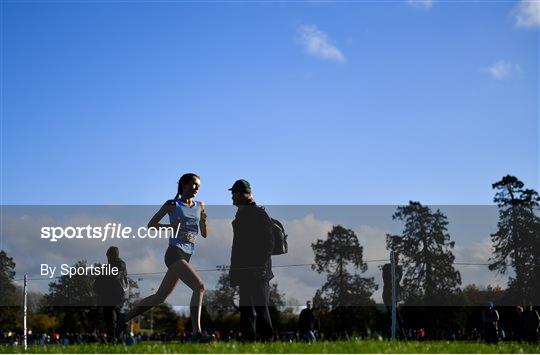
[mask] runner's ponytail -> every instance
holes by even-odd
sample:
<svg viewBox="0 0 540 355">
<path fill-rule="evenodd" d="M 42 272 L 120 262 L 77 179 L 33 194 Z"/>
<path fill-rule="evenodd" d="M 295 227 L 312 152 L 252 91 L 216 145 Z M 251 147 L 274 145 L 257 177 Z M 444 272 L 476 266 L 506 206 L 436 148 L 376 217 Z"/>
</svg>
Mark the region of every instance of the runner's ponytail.
<svg viewBox="0 0 540 355">
<path fill-rule="evenodd" d="M 180 198 L 180 197 L 182 193 L 182 185 L 179 180 L 178 183 L 177 193 L 174 198 L 175 200 L 179 198 Z"/>
</svg>

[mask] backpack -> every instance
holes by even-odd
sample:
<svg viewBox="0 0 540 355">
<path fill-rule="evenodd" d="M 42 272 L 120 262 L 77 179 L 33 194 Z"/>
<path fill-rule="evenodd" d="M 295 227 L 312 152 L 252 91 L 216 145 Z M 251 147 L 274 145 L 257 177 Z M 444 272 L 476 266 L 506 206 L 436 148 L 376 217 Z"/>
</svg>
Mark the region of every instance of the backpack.
<svg viewBox="0 0 540 355">
<path fill-rule="evenodd" d="M 272 224 L 272 229 L 274 240 L 274 249 L 271 255 L 280 255 L 288 253 L 288 248 L 287 235 L 282 224 L 277 220 L 270 217 Z"/>
<path fill-rule="evenodd" d="M 287 235 L 283 226 L 281 222 L 277 220 L 270 217 L 264 206 L 257 206 L 262 209 L 269 219 L 271 223 L 273 237 L 274 239 L 274 248 L 271 255 L 280 255 L 288 253 L 288 248 Z"/>
</svg>

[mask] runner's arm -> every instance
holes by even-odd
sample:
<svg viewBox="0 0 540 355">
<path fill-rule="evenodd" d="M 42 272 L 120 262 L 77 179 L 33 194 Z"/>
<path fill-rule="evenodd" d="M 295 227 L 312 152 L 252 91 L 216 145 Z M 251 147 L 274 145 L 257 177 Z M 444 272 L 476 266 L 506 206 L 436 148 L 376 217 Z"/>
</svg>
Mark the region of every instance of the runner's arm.
<svg viewBox="0 0 540 355">
<path fill-rule="evenodd" d="M 165 202 L 158 212 L 154 215 L 148 223 L 148 228 L 167 228 L 172 227 L 174 228 L 177 227 L 171 224 L 165 224 L 159 223 L 165 215 L 166 215 L 170 212 L 173 207 L 174 209 L 174 201 L 170 200 L 166 201 L 168 202 Z"/>
<path fill-rule="evenodd" d="M 200 227 L 201 235 L 205 238 L 207 238 L 208 234 L 208 229 L 207 216 L 206 212 L 205 205 L 203 202 L 199 202 L 201 207 L 201 217 L 199 227 Z"/>
</svg>

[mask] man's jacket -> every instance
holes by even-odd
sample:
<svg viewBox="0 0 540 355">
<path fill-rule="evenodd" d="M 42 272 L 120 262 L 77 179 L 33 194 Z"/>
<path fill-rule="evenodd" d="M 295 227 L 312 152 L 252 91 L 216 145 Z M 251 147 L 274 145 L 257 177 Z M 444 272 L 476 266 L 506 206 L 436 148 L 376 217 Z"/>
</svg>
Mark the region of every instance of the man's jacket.
<svg viewBox="0 0 540 355">
<path fill-rule="evenodd" d="M 316 317 L 314 311 L 315 313 L 314 309 L 310 309 L 306 308 L 300 312 L 299 319 L 299 330 L 302 332 L 311 331 L 315 329 L 316 322 L 318 321 Z"/>
<path fill-rule="evenodd" d="M 263 208 L 254 204 L 249 205 L 240 206 L 232 223 L 234 236 L 232 247 L 230 269 L 229 273 L 231 285 L 234 286 L 261 280 L 268 281 L 273 278 L 271 257 L 274 246 L 274 240 L 271 219 Z"/>
<path fill-rule="evenodd" d="M 108 261 L 111 267 L 118 267 L 118 275 L 101 275 L 97 277 L 94 283 L 93 288 L 98 297 L 98 305 L 103 306 L 118 306 L 123 304 L 128 295 L 125 294 L 125 289 L 128 284 L 126 263 L 120 258 L 116 258 Z"/>
</svg>

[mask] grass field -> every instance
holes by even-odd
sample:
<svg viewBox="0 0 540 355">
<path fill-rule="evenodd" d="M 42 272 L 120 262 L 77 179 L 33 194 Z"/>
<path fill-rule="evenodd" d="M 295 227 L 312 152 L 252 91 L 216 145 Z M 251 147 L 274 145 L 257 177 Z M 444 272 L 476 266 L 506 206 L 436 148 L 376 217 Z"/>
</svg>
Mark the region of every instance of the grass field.
<svg viewBox="0 0 540 355">
<path fill-rule="evenodd" d="M 540 344 L 501 343 L 497 345 L 491 345 L 473 342 L 400 342 L 351 340 L 353 341 L 327 342 L 320 342 L 312 344 L 279 342 L 268 344 L 248 344 L 234 343 L 188 344 L 172 343 L 144 342 L 128 347 L 121 345 L 104 345 L 96 344 L 61 346 L 62 345 L 30 346 L 26 352 L 20 347 L 0 347 L 0 353 L 535 353 L 540 353 Z"/>
</svg>

